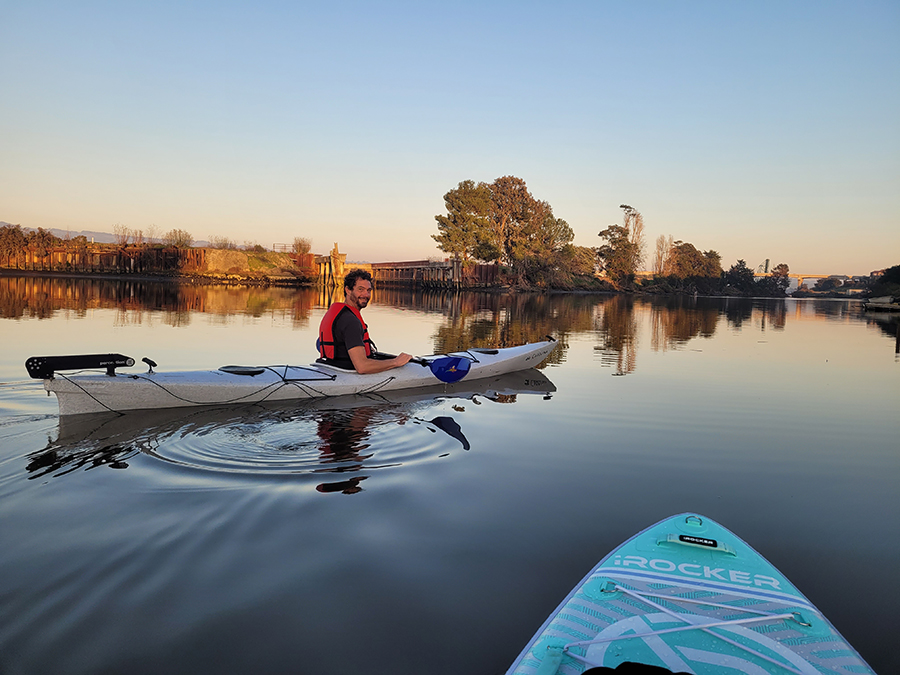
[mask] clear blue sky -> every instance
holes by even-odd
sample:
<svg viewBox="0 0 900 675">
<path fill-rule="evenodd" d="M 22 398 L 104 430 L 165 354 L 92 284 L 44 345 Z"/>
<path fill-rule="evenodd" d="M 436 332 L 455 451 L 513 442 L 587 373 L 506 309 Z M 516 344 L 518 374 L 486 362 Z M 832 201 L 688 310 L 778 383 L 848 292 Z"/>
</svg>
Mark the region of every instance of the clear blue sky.
<svg viewBox="0 0 900 675">
<path fill-rule="evenodd" d="M 0 220 L 32 227 L 110 231 L 116 222 L 135 229 L 184 229 L 200 240 L 212 235 L 267 245 L 309 236 L 316 252 L 328 252 L 336 241 L 352 261 L 439 257 L 432 238 L 445 193 L 463 180 L 487 181 L 515 174 L 572 226 L 579 245 L 599 245 L 598 231 L 621 220 L 621 202 L 643 212 L 649 246 L 662 233 L 722 253 L 725 268 L 741 257 L 754 267 L 767 258 L 789 264 L 793 272 L 860 274 L 900 262 L 900 1 L 816 1 L 502 2 L 195 2 L 57 2 L 0 0 Z"/>
</svg>

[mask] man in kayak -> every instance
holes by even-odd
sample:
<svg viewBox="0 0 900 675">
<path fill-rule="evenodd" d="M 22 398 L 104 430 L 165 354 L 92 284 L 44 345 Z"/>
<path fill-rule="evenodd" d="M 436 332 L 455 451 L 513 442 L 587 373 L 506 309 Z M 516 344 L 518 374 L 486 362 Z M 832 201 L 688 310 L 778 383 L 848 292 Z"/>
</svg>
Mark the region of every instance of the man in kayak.
<svg viewBox="0 0 900 675">
<path fill-rule="evenodd" d="M 361 316 L 361 310 L 367 306 L 372 293 L 372 275 L 366 270 L 354 269 L 345 276 L 344 283 L 345 302 L 332 304 L 324 316 L 320 325 L 318 345 L 320 356 L 327 363 L 348 369 L 354 368 L 360 374 L 377 373 L 403 366 L 411 360 L 411 355 L 404 353 L 394 357 L 384 358 L 377 356 L 376 350 L 368 334 L 367 327 Z"/>
</svg>

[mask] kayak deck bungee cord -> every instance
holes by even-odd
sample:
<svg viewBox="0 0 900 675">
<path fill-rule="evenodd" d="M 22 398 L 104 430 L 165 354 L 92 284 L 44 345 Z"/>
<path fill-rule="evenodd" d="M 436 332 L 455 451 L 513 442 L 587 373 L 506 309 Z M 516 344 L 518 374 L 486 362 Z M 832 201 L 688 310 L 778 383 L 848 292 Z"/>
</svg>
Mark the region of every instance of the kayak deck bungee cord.
<svg viewBox="0 0 900 675">
<path fill-rule="evenodd" d="M 457 382 L 465 378 L 474 380 L 532 368 L 540 364 L 558 344 L 549 336 L 545 341 L 513 347 L 493 349 L 470 349 L 449 354 L 421 357 L 401 367 L 375 374 L 363 374 L 318 362 L 308 365 L 224 366 L 216 370 L 154 372 L 156 363 L 145 357 L 150 370 L 140 374 L 124 374 L 116 369 L 135 366 L 134 359 L 120 354 L 32 357 L 26 361 L 26 368 L 33 379 L 42 379 L 47 392 L 57 395 L 60 416 L 92 413 L 289 400 L 373 393 Z"/>
</svg>

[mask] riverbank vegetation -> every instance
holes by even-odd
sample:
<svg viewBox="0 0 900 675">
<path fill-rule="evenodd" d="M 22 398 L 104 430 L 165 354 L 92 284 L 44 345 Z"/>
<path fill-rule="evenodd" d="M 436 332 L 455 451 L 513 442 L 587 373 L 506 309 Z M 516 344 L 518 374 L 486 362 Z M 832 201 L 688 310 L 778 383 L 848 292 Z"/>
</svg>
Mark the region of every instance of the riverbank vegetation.
<svg viewBox="0 0 900 675">
<path fill-rule="evenodd" d="M 651 274 L 641 273 L 644 260 L 644 227 L 642 215 L 632 206 L 623 204 L 624 216 L 623 225 L 611 225 L 598 234 L 604 243 L 595 249 L 598 259 L 598 266 L 618 289 L 660 294 L 680 293 L 716 295 L 784 297 L 790 284 L 789 266 L 781 262 L 763 276 L 758 276 L 740 259 L 726 271 L 721 267 L 721 255 L 713 249 L 702 251 L 689 242 L 674 239 L 673 235 L 660 235 L 656 241 Z"/>
<path fill-rule="evenodd" d="M 725 271 L 720 253 L 713 249 L 701 250 L 692 243 L 675 239 L 673 235 L 660 235 L 656 240 L 650 270 L 644 269 L 647 261 L 644 221 L 639 209 L 622 203 L 623 219 L 622 224 L 612 224 L 599 232 L 600 244 L 593 247 L 573 245 L 574 234 L 567 222 L 555 215 L 550 204 L 531 195 L 523 179 L 513 176 L 503 176 L 490 183 L 464 180 L 444 195 L 446 213 L 435 215 L 438 232 L 432 235 L 438 248 L 464 264 L 494 263 L 500 266 L 502 283 L 517 288 L 635 292 L 654 294 L 683 294 L 778 297 L 786 297 L 791 281 L 789 264 L 783 263 L 757 270 L 748 267 L 745 260 L 738 260 Z M 810 293 L 828 292 L 824 285 L 812 292 L 802 286 L 800 291 Z M 837 287 L 843 285 L 843 280 L 832 280 Z"/>
<path fill-rule="evenodd" d="M 493 264 L 490 284 L 500 288 L 597 292 L 784 297 L 790 286 L 790 267 L 785 263 L 754 270 L 742 259 L 723 270 L 721 255 L 714 249 L 701 249 L 670 234 L 657 236 L 651 259 L 647 256 L 643 214 L 632 205 L 622 204 L 622 224 L 611 224 L 597 234 L 601 240 L 593 247 L 574 245 L 574 232 L 565 220 L 557 216 L 549 203 L 532 195 L 523 179 L 505 175 L 489 183 L 464 180 L 444 195 L 445 214 L 435 215 L 438 233 L 431 235 L 439 249 L 471 271 L 479 263 Z M 238 243 L 227 238 L 212 235 L 199 247 L 189 232 L 175 228 L 162 234 L 154 225 L 146 232 L 119 225 L 113 226 L 113 243 L 95 243 L 82 236 L 61 238 L 42 228 L 34 230 L 6 224 L 0 227 L 0 268 L 46 272 L 157 274 L 165 276 L 198 275 L 215 279 L 310 283 L 317 275 L 309 238 L 295 237 L 292 245 L 274 245 L 275 252 L 253 242 Z M 819 297 L 858 295 L 900 295 L 900 280 L 894 280 L 896 267 L 886 270 L 881 277 L 865 278 L 820 277 L 811 290 L 803 284 L 793 295 Z"/>
<path fill-rule="evenodd" d="M 693 244 L 675 239 L 672 235 L 658 237 L 652 274 L 642 273 L 646 250 L 643 215 L 631 205 L 623 204 L 623 223 L 610 225 L 599 233 L 601 244 L 595 247 L 575 246 L 573 230 L 565 220 L 556 216 L 550 204 L 533 196 L 522 179 L 514 176 L 503 176 L 490 183 L 464 180 L 444 195 L 446 214 L 436 215 L 438 233 L 432 235 L 439 249 L 466 264 L 495 263 L 502 266 L 506 283 L 516 287 L 623 291 L 655 293 L 682 293 L 784 296 L 789 284 L 789 267 L 783 263 L 776 266 L 769 275 L 757 279 L 742 259 L 727 272 L 722 270 L 720 254 L 714 250 L 700 251 Z"/>
<path fill-rule="evenodd" d="M 465 180 L 443 195 L 447 214 L 435 216 L 439 233 L 432 236 L 439 249 L 466 264 L 478 262 L 501 264 L 508 284 L 522 287 L 533 286 L 544 288 L 600 285 L 593 278 L 596 265 L 596 254 L 591 248 L 573 245 L 574 233 L 566 221 L 556 217 L 550 204 L 533 196 L 522 179 L 514 176 L 503 176 L 490 183 Z"/>
<path fill-rule="evenodd" d="M 118 226 L 113 227 L 114 243 L 90 243 L 84 235 L 63 239 L 44 229 L 26 230 L 17 225 L 5 225 L 0 228 L 0 268 L 29 272 L 45 272 L 99 275 L 110 274 L 144 275 L 201 280 L 216 283 L 293 284 L 314 282 L 316 277 L 314 256 L 308 253 L 310 241 L 300 238 L 295 241 L 293 253 L 270 251 L 257 244 L 236 245 L 222 238 L 212 246 L 194 247 L 193 237 L 188 232 L 176 229 L 159 236 L 144 237 L 143 233 Z"/>
<path fill-rule="evenodd" d="M 900 264 L 886 269 L 882 272 L 884 273 L 874 279 L 870 287 L 870 292 L 872 296 L 891 296 L 895 298 L 900 297 Z"/>
</svg>

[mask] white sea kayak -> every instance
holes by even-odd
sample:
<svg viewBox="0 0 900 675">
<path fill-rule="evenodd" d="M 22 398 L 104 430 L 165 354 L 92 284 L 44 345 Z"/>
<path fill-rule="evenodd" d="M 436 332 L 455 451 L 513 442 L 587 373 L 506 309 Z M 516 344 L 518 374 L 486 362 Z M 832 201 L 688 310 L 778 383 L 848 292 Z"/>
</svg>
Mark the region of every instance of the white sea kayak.
<svg viewBox="0 0 900 675">
<path fill-rule="evenodd" d="M 823 615 L 788 579 L 739 537 L 707 517 L 694 514 L 681 514 L 652 525 L 611 552 L 582 580 L 543 625 L 508 670 L 507 675 L 549 675 L 578 674 L 594 668 L 614 669 L 618 672 L 644 672 L 641 667 L 658 668 L 665 672 L 716 675 L 726 673 L 811 675 L 874 672 Z"/>
<path fill-rule="evenodd" d="M 549 338 L 545 341 L 513 347 L 494 349 L 473 349 L 441 355 L 432 355 L 382 373 L 365 375 L 320 363 L 300 366 L 285 365 L 267 366 L 224 366 L 218 370 L 167 372 L 154 372 L 154 362 L 144 359 L 150 366 L 148 372 L 133 375 L 117 372 L 118 368 L 134 366 L 134 359 L 117 354 L 49 357 L 30 357 L 25 364 L 32 378 L 43 379 L 45 389 L 57 395 L 60 416 L 94 413 L 293 400 L 392 391 L 458 381 L 463 378 L 474 380 L 528 369 L 539 365 L 557 345 L 556 340 Z M 80 372 L 65 375 L 62 370 L 105 368 L 105 372 Z"/>
<path fill-rule="evenodd" d="M 255 403 L 63 416 L 59 420 L 58 437 L 48 439 L 46 447 L 29 455 L 26 469 L 32 478 L 43 476 L 62 477 L 80 468 L 89 469 L 103 465 L 115 469 L 127 468 L 130 457 L 143 453 L 194 468 L 252 473 L 339 474 L 357 474 L 356 469 L 384 465 L 382 457 L 356 465 L 359 455 L 351 451 L 341 455 L 340 462 L 332 455 L 317 455 L 324 448 L 334 449 L 341 441 L 330 436 L 331 424 L 319 425 L 329 419 L 352 425 L 354 420 L 364 422 L 357 427 L 357 439 L 369 436 L 365 429 L 382 425 L 389 420 L 399 425 L 412 421 L 437 434 L 443 433 L 457 440 L 465 450 L 471 449 L 466 434 L 469 422 L 465 412 L 468 403 L 479 406 L 488 401 L 502 405 L 515 403 L 530 395 L 550 399 L 557 388 L 542 371 L 531 369 L 476 380 L 360 395 Z M 211 439 L 245 434 L 247 429 L 263 430 L 293 422 L 298 428 L 312 420 L 315 431 L 302 442 L 289 442 L 286 448 L 276 443 L 271 454 L 254 442 L 246 453 L 217 452 L 215 462 L 202 452 L 198 455 L 191 452 L 198 447 L 191 443 L 184 445 L 177 440 L 164 451 L 160 449 L 171 440 L 199 435 Z M 354 433 L 343 438 L 352 449 Z M 451 401 L 452 407 L 440 405 L 440 401 Z M 375 410 L 378 422 L 371 422 Z"/>
</svg>

